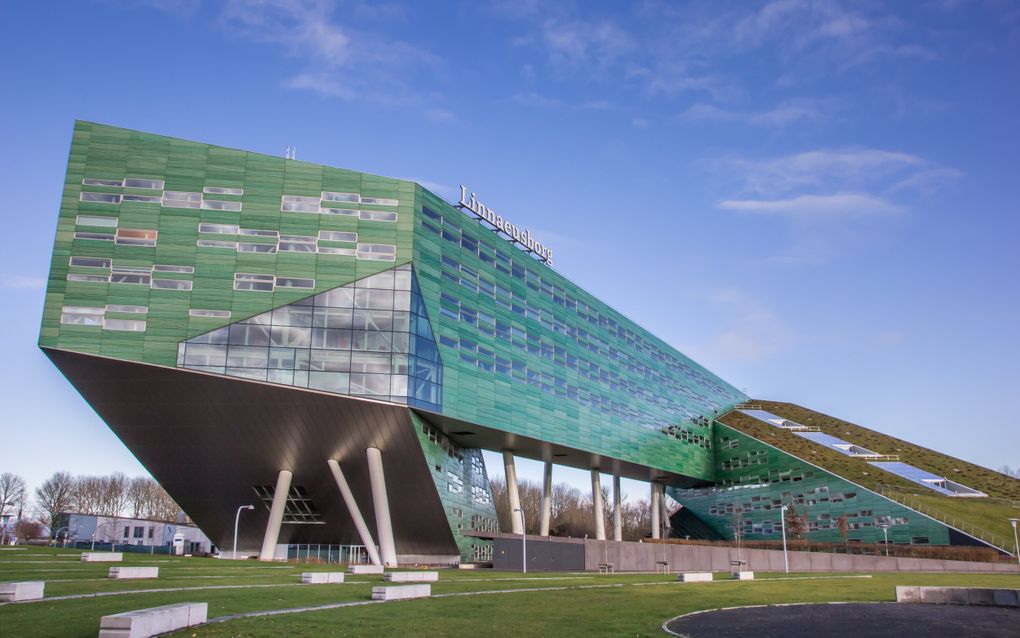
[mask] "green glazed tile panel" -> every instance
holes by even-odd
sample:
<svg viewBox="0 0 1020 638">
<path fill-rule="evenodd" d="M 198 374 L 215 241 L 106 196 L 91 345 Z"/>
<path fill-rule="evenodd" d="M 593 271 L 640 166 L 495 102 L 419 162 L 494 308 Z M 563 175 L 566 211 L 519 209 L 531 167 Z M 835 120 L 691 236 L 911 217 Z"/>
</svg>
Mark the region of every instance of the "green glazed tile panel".
<svg viewBox="0 0 1020 638">
<path fill-rule="evenodd" d="M 460 551 L 462 562 L 492 560 L 492 543 L 462 535 L 463 530 L 499 531 L 497 518 L 481 450 L 459 448 L 437 429 L 433 427 L 412 411 L 411 417 L 439 495 L 444 507 L 450 527 Z"/>
<path fill-rule="evenodd" d="M 737 390 L 552 270 L 512 245 L 476 220 L 421 188 L 417 191 L 414 263 L 439 343 L 444 367 L 443 412 L 455 418 L 620 459 L 704 479 L 712 479 L 711 441 L 707 421 L 698 426 L 699 416 L 722 412 L 745 397 Z"/>
<path fill-rule="evenodd" d="M 80 121 L 75 126 L 60 209 L 39 345 L 170 366 L 174 365 L 179 341 L 411 261 L 414 188 L 413 183 Z M 199 233 L 199 223 L 222 224 L 249 230 L 274 231 L 282 235 L 317 237 L 320 231 L 356 232 L 358 243 L 395 245 L 395 261 L 371 261 L 350 255 L 309 252 L 249 253 L 231 249 L 198 247 L 198 239 L 234 242 L 276 243 L 278 239 L 248 235 Z M 155 265 L 192 267 L 193 273 L 158 274 L 160 279 L 182 279 L 192 282 L 192 290 L 154 289 L 147 285 L 88 281 L 68 281 L 68 277 L 109 274 L 109 269 L 69 266 L 71 256 L 111 259 L 114 267 L 151 268 Z M 162 197 L 167 190 L 200 193 L 207 187 L 243 189 L 243 195 L 205 194 L 206 200 L 242 203 L 240 211 L 169 207 L 151 201 L 81 202 L 82 191 L 117 196 Z M 341 204 L 354 214 L 336 215 L 280 211 L 282 195 L 317 197 L 324 191 L 359 194 L 359 198 L 399 199 L 398 207 L 361 202 Z M 61 324 L 61 310 L 64 306 L 106 309 L 108 305 L 147 306 L 146 315 L 106 312 L 104 319 L 145 320 L 145 332 L 124 332 L 93 325 Z M 272 292 L 234 290 L 234 273 L 268 274 L 286 278 L 314 279 L 314 289 L 276 287 Z M 114 232 L 125 229 L 157 231 L 155 247 L 75 238 L 75 232 Z M 82 185 L 85 178 L 112 180 L 135 178 L 163 181 L 162 189 L 142 189 L 112 185 Z M 398 222 L 365 220 L 359 211 L 398 212 Z M 80 223 L 79 215 L 114 219 L 117 229 Z M 189 309 L 230 311 L 230 318 L 189 317 Z M 354 243 L 319 241 L 318 248 L 354 248 Z"/>
<path fill-rule="evenodd" d="M 729 427 L 715 422 L 713 432 L 718 464 L 716 476 L 720 486 L 697 489 L 667 489 L 670 496 L 725 538 L 734 539 L 734 525 L 740 524 L 744 540 L 781 540 L 781 505 L 792 505 L 806 520 L 807 530 L 802 538 L 827 542 L 843 542 L 837 522 L 842 515 L 848 516 L 847 540 L 874 543 L 884 540 L 880 523 L 887 523 L 890 542 L 947 545 L 950 541 L 948 528 L 936 521 Z"/>
</svg>

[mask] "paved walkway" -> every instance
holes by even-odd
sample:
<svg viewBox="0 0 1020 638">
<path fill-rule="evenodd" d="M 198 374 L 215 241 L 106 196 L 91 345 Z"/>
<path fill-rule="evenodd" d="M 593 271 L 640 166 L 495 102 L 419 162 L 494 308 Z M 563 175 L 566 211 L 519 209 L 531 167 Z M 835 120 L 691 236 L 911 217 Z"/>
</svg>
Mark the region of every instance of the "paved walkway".
<svg viewBox="0 0 1020 638">
<path fill-rule="evenodd" d="M 821 636 L 836 638 L 1016 638 L 1020 633 L 1020 609 L 970 606 L 918 604 L 874 603 L 848 603 L 764 606 L 738 608 L 688 614 L 668 621 L 663 627 L 667 633 L 688 638 L 815 638 Z"/>
</svg>

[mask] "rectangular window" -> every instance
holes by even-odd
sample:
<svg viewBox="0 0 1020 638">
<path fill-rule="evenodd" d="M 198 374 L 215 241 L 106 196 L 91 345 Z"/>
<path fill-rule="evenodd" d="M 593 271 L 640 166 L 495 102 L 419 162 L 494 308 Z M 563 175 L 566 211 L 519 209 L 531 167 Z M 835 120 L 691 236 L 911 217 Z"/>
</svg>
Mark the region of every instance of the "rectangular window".
<svg viewBox="0 0 1020 638">
<path fill-rule="evenodd" d="M 320 203 L 319 198 L 311 197 L 288 195 L 282 195 L 281 211 L 286 212 L 302 212 L 319 213 Z"/>
<path fill-rule="evenodd" d="M 300 288 L 313 289 L 315 285 L 315 279 L 282 277 L 277 277 L 276 282 L 277 287 Z"/>
<path fill-rule="evenodd" d="M 332 254 L 350 256 L 356 256 L 356 250 L 353 248 L 348 248 L 324 246 L 318 246 L 318 253 L 323 254 Z"/>
<path fill-rule="evenodd" d="M 156 245 L 157 235 L 157 230 L 151 230 L 118 228 L 116 235 L 116 244 L 121 245 L 146 246 L 151 247 Z"/>
<path fill-rule="evenodd" d="M 190 266 L 170 265 L 165 265 L 155 264 L 152 269 L 155 272 L 162 272 L 175 273 L 190 274 L 194 273 L 194 267 Z"/>
<path fill-rule="evenodd" d="M 220 234 L 239 234 L 239 227 L 236 225 L 209 223 L 199 223 L 199 233 Z"/>
<path fill-rule="evenodd" d="M 192 290 L 193 282 L 188 280 L 155 279 L 151 280 L 151 288 L 155 289 L 188 291 Z"/>
<path fill-rule="evenodd" d="M 357 259 L 366 260 L 395 261 L 395 257 L 396 247 L 392 245 L 363 243 L 357 245 Z"/>
<path fill-rule="evenodd" d="M 80 201 L 85 202 L 119 204 L 121 200 L 121 195 L 117 194 L 86 192 L 82 192 L 80 195 Z"/>
<path fill-rule="evenodd" d="M 140 526 L 136 526 L 135 528 L 134 526 L 134 538 L 138 539 L 139 538 L 144 538 L 144 532 L 145 528 Z"/>
<path fill-rule="evenodd" d="M 399 200 L 390 198 L 362 197 L 360 202 L 363 204 L 367 204 L 383 206 L 399 206 Z"/>
<path fill-rule="evenodd" d="M 279 232 L 274 230 L 249 229 L 239 228 L 239 234 L 243 236 L 269 237 L 278 238 L 279 236 Z"/>
<path fill-rule="evenodd" d="M 357 203 L 361 200 L 360 195 L 356 193 L 338 192 L 321 192 L 321 201 L 344 202 L 350 202 Z"/>
<path fill-rule="evenodd" d="M 396 212 L 374 211 L 368 211 L 362 210 L 360 213 L 360 219 L 364 221 L 373 221 L 396 222 L 398 221 L 398 215 Z"/>
<path fill-rule="evenodd" d="M 110 279 L 111 283 L 135 284 L 150 285 L 151 279 L 150 269 L 145 268 L 114 267 L 111 274 Z"/>
<path fill-rule="evenodd" d="M 72 256 L 69 260 L 69 266 L 109 269 L 112 265 L 112 260 L 104 258 L 83 257 L 77 256 Z"/>
<path fill-rule="evenodd" d="M 201 239 L 197 240 L 197 247 L 214 248 L 218 248 L 236 250 L 238 245 L 237 242 L 233 242 L 218 240 L 208 240 Z"/>
<path fill-rule="evenodd" d="M 235 188 L 221 187 L 207 186 L 203 188 L 203 192 L 207 194 L 228 195 L 241 196 L 244 192 L 243 188 Z"/>
<path fill-rule="evenodd" d="M 211 210 L 229 211 L 236 212 L 242 210 L 242 203 L 237 201 L 211 200 L 203 199 L 201 205 L 202 209 Z"/>
<path fill-rule="evenodd" d="M 82 185 L 111 187 L 123 187 L 123 180 L 98 179 L 96 178 L 82 178 Z"/>
<path fill-rule="evenodd" d="M 274 275 L 242 273 L 236 273 L 234 279 L 234 290 L 261 291 L 269 292 L 273 291 L 275 279 Z"/>
<path fill-rule="evenodd" d="M 103 325 L 105 330 L 135 332 L 144 332 L 146 329 L 146 321 L 142 320 L 110 319 L 106 318 Z"/>
<path fill-rule="evenodd" d="M 249 253 L 275 254 L 277 251 L 277 247 L 275 244 L 261 243 L 240 242 L 237 246 L 238 252 Z"/>
<path fill-rule="evenodd" d="M 105 313 L 105 308 L 69 306 L 63 306 L 60 322 L 67 325 L 96 326 L 102 326 Z"/>
<path fill-rule="evenodd" d="M 357 242 L 358 236 L 356 232 L 328 231 L 319 231 L 318 238 L 320 240 L 342 242 Z"/>
<path fill-rule="evenodd" d="M 191 309 L 189 311 L 189 316 L 193 317 L 210 318 L 222 318 L 226 319 L 231 317 L 231 312 L 226 310 Z"/>
<path fill-rule="evenodd" d="M 118 225 L 118 218 L 87 215 L 78 215 L 76 218 L 76 225 L 99 227 L 107 227 L 116 228 Z"/>
<path fill-rule="evenodd" d="M 170 191 L 163 191 L 162 207 L 179 208 L 200 208 L 203 197 L 201 193 L 192 192 Z"/>
<path fill-rule="evenodd" d="M 66 277 L 67 281 L 79 282 L 109 283 L 109 275 L 89 274 L 70 273 Z"/>
<path fill-rule="evenodd" d="M 131 188 L 161 190 L 164 188 L 164 181 L 162 180 L 131 178 L 126 178 L 124 181 L 124 188 Z"/>
<path fill-rule="evenodd" d="M 154 203 L 162 203 L 162 197 L 160 196 L 140 195 L 132 194 L 124 194 L 121 200 L 125 202 L 131 201 L 135 202 Z"/>
<path fill-rule="evenodd" d="M 149 309 L 145 306 L 127 305 L 109 304 L 105 307 L 107 312 L 113 312 L 133 314 L 146 314 Z"/>
<path fill-rule="evenodd" d="M 323 214 L 345 216 L 359 216 L 360 211 L 346 208 L 333 208 L 324 203 L 320 212 Z"/>
<path fill-rule="evenodd" d="M 279 252 L 316 252 L 316 238 L 308 236 L 297 236 L 281 235 L 279 245 Z"/>
</svg>

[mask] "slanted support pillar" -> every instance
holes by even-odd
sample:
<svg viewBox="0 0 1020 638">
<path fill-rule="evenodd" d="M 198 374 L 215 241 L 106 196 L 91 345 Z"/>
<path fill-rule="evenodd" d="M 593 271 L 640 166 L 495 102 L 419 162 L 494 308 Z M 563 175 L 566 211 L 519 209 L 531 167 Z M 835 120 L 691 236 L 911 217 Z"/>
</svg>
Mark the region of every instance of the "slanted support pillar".
<svg viewBox="0 0 1020 638">
<path fill-rule="evenodd" d="M 613 496 L 614 500 L 613 507 L 613 537 L 614 541 L 622 541 L 622 523 L 621 500 L 621 478 L 617 475 L 613 475 Z"/>
<path fill-rule="evenodd" d="M 593 511 L 595 526 L 595 536 L 596 540 L 606 540 L 603 503 L 600 476 L 600 471 L 594 467 L 591 471 L 591 480 L 593 495 Z"/>
<path fill-rule="evenodd" d="M 389 567 L 397 567 L 397 560 L 383 467 L 381 452 L 378 448 L 371 447 L 366 450 L 369 469 L 373 500 L 376 517 L 376 522 L 381 558 L 383 565 Z"/>
<path fill-rule="evenodd" d="M 651 515 L 652 539 L 659 539 L 661 527 L 660 519 L 661 507 L 661 493 L 658 483 L 651 482 Z"/>
<path fill-rule="evenodd" d="M 551 511 L 552 477 L 552 462 L 546 461 L 544 466 L 543 487 L 542 506 L 540 528 L 540 535 L 548 537 L 550 529 Z"/>
<path fill-rule="evenodd" d="M 521 508 L 513 454 L 511 450 L 503 450 L 503 456 L 508 497 L 510 509 L 511 530 L 513 534 L 524 534 L 520 512 L 515 511 Z"/>
<path fill-rule="evenodd" d="M 280 470 L 277 479 L 273 498 L 259 559 L 265 561 L 275 560 L 275 552 L 292 479 L 292 472 L 288 470 Z"/>
<path fill-rule="evenodd" d="M 342 498 L 353 521 L 363 545 L 364 545 L 373 565 L 382 565 L 379 553 L 372 537 L 339 464 L 336 460 L 330 459 L 327 462 L 336 482 Z"/>
</svg>

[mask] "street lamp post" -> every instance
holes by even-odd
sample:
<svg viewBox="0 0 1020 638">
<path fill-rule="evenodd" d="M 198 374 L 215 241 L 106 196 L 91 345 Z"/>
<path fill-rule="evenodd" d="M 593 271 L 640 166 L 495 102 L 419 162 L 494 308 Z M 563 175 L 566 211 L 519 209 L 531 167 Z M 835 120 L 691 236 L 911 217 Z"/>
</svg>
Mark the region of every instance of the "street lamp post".
<svg viewBox="0 0 1020 638">
<path fill-rule="evenodd" d="M 520 514 L 522 525 L 522 573 L 527 574 L 526 538 L 526 529 L 524 513 L 523 509 L 518 508 L 513 511 Z"/>
<path fill-rule="evenodd" d="M 887 557 L 889 556 L 888 537 L 888 532 L 889 524 L 882 524 L 880 527 L 882 528 L 884 536 L 885 552 L 885 556 Z"/>
<path fill-rule="evenodd" d="M 785 517 L 788 510 L 788 506 L 784 505 L 781 508 L 781 524 L 783 545 L 784 561 L 785 572 L 789 574 L 789 568 L 786 533 L 785 526 Z"/>
<path fill-rule="evenodd" d="M 1020 542 L 1018 542 L 1018 522 L 1020 522 L 1020 519 L 1016 518 L 1010 518 L 1009 520 L 1012 526 L 1014 534 L 1014 550 L 1017 556 L 1018 564 L 1020 564 Z"/>
<path fill-rule="evenodd" d="M 232 559 L 236 560 L 238 528 L 239 526 L 239 517 L 242 510 L 253 510 L 254 506 L 250 504 L 238 507 L 235 517 L 235 525 L 234 529 L 233 546 Z"/>
</svg>

